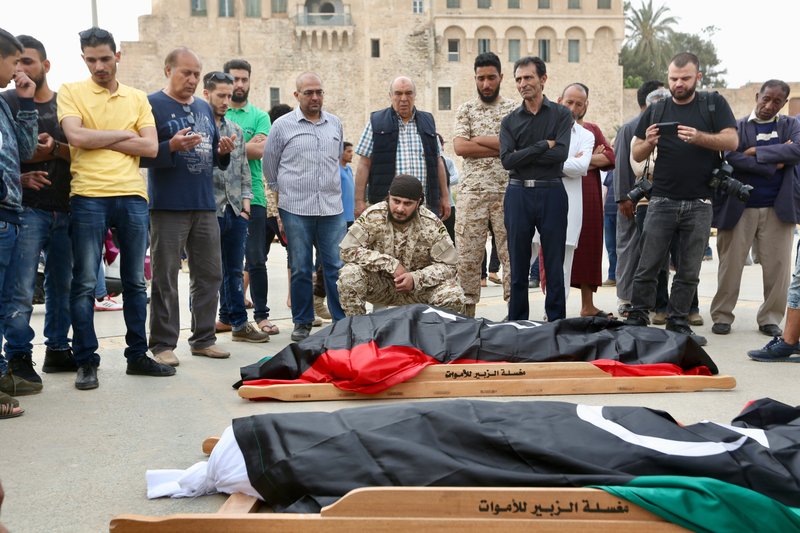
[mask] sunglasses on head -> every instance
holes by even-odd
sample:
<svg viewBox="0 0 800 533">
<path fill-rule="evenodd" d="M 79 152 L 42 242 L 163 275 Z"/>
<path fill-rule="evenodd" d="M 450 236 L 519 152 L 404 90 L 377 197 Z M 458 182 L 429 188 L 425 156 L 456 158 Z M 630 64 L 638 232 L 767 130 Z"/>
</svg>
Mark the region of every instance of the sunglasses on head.
<svg viewBox="0 0 800 533">
<path fill-rule="evenodd" d="M 110 37 L 111 34 L 107 31 L 103 29 L 95 27 L 79 32 L 80 39 L 85 40 L 91 39 L 93 37 L 100 39 L 104 39 Z"/>
<path fill-rule="evenodd" d="M 230 74 L 218 71 L 208 72 L 204 77 L 204 81 L 208 81 L 212 79 L 219 81 L 225 81 L 233 83 L 234 79 Z"/>
</svg>

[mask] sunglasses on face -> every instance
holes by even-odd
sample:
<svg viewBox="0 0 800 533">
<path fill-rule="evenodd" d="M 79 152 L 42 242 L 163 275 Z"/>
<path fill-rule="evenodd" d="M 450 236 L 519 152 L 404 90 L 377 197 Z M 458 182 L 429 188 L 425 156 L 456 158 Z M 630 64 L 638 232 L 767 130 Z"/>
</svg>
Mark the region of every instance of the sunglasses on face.
<svg viewBox="0 0 800 533">
<path fill-rule="evenodd" d="M 91 39 L 93 37 L 100 39 L 104 39 L 110 37 L 111 34 L 107 31 L 103 29 L 95 27 L 79 32 L 80 39 L 85 40 Z"/>
</svg>

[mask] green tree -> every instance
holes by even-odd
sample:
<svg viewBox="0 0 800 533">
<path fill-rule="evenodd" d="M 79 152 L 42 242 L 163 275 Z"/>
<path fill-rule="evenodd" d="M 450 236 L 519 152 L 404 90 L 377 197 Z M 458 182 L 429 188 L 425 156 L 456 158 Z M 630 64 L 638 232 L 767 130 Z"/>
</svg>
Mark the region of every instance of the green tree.
<svg viewBox="0 0 800 533">
<path fill-rule="evenodd" d="M 669 8 L 665 6 L 653 7 L 653 0 L 644 1 L 639 8 L 633 8 L 629 1 L 624 4 L 626 20 L 627 39 L 619 55 L 619 62 L 623 66 L 624 84 L 626 88 L 638 88 L 644 80 L 659 79 L 666 81 L 666 73 L 670 58 L 679 52 L 690 51 L 699 57 L 701 70 L 704 76 L 701 82 L 701 87 L 726 87 L 723 76 L 727 73 L 727 69 L 721 69 L 715 46 L 711 40 L 718 29 L 714 26 L 709 26 L 701 30 L 700 34 L 692 34 L 674 31 L 672 27 L 678 20 L 669 14 Z"/>
<path fill-rule="evenodd" d="M 625 76 L 638 76 L 644 79 L 661 79 L 665 77 L 665 70 L 672 53 L 669 44 L 674 31 L 672 26 L 677 23 L 677 19 L 669 14 L 669 8 L 665 6 L 654 8 L 652 0 L 646 0 L 638 9 L 631 6 L 630 2 L 625 2 L 627 40 L 620 55 L 620 61 L 623 66 Z"/>
</svg>

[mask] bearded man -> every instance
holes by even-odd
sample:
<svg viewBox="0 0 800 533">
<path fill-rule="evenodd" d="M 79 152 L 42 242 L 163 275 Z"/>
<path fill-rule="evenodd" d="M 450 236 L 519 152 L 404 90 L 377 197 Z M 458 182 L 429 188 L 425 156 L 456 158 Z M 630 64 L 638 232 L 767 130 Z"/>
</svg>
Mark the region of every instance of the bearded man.
<svg viewBox="0 0 800 533">
<path fill-rule="evenodd" d="M 364 211 L 349 229 L 340 245 L 341 257 L 345 264 L 339 274 L 338 287 L 341 306 L 347 316 L 366 314 L 365 302 L 384 306 L 424 303 L 458 312 L 463 312 L 465 299 L 463 291 L 456 281 L 457 253 L 444 225 L 435 214 L 423 205 L 423 185 L 413 176 L 402 174 L 395 177 L 391 183 L 387 199 L 373 205 Z"/>
<path fill-rule="evenodd" d="M 631 155 L 636 162 L 644 161 L 658 146 L 658 163 L 655 167 L 651 197 L 643 229 L 641 255 L 634 279 L 632 309 L 626 322 L 630 325 L 646 326 L 649 322 L 649 311 L 655 304 L 658 273 L 668 253 L 673 238 L 679 243 L 677 267 L 670 294 L 666 329 L 690 335 L 701 345 L 706 344 L 706 339 L 693 333 L 688 324 L 688 313 L 699 279 L 699 273 L 710 230 L 712 218 L 711 198 L 714 191 L 709 184 L 712 172 L 720 164 L 719 152 L 736 150 L 738 143 L 735 119 L 727 102 L 718 93 L 696 93 L 696 87 L 702 77 L 697 56 L 690 53 L 680 53 L 673 57 L 668 67 L 668 83 L 672 98 L 650 106 L 644 113 L 637 127 Z M 667 122 L 679 123 L 675 129 L 668 128 Z"/>
<path fill-rule="evenodd" d="M 455 135 L 453 142 L 455 153 L 463 158 L 463 170 L 459 185 L 456 210 L 460 214 L 455 223 L 455 241 L 459 256 L 458 267 L 458 279 L 466 297 L 465 314 L 475 316 L 476 305 L 480 299 L 481 265 L 484 257 L 489 226 L 493 229 L 498 255 L 503 265 L 503 291 L 505 301 L 509 299 L 511 273 L 504 220 L 504 197 L 508 182 L 508 174 L 502 166 L 499 156 L 499 133 L 501 120 L 518 106 L 513 100 L 500 96 L 502 78 L 500 57 L 490 51 L 477 56 L 474 63 L 474 78 L 478 95 L 460 106 L 456 115 Z"/>
</svg>

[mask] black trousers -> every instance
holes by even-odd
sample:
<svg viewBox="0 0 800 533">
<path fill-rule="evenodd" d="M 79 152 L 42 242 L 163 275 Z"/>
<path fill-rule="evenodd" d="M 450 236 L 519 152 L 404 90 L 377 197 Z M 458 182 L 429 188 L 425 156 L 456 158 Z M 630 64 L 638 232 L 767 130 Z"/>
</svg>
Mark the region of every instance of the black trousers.
<svg viewBox="0 0 800 533">
<path fill-rule="evenodd" d="M 550 186 L 529 188 L 510 184 L 505 194 L 504 217 L 508 238 L 508 245 L 511 268 L 511 287 L 509 305 L 509 320 L 527 320 L 529 316 L 528 281 L 532 249 L 531 243 L 535 232 L 538 228 L 540 235 L 546 278 L 546 287 L 545 310 L 549 322 L 566 317 L 566 304 L 563 268 L 567 226 L 568 200 L 563 184 L 559 178 Z"/>
</svg>

